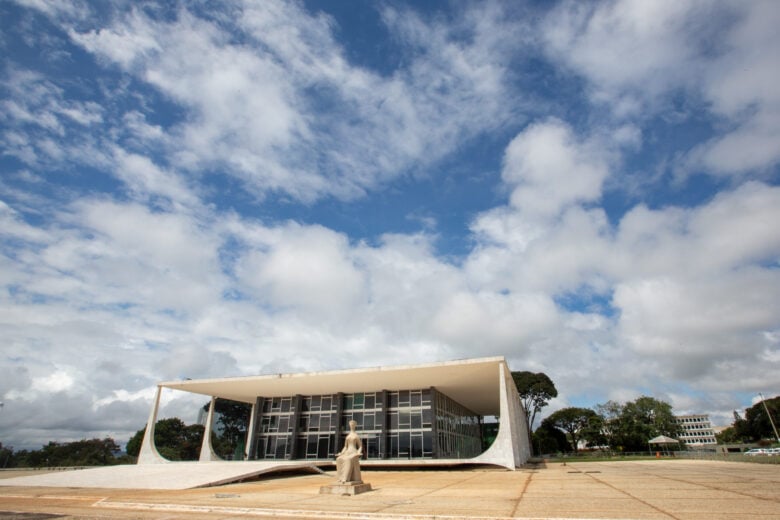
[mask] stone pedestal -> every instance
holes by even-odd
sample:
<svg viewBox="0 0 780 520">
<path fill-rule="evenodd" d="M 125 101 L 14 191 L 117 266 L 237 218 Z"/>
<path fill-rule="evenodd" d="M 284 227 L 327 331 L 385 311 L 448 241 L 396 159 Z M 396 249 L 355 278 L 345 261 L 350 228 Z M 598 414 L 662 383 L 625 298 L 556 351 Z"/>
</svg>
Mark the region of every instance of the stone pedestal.
<svg viewBox="0 0 780 520">
<path fill-rule="evenodd" d="M 366 492 L 371 490 L 371 483 L 355 482 L 347 482 L 345 483 L 338 483 L 320 487 L 320 494 L 350 495 L 355 495 Z"/>
</svg>

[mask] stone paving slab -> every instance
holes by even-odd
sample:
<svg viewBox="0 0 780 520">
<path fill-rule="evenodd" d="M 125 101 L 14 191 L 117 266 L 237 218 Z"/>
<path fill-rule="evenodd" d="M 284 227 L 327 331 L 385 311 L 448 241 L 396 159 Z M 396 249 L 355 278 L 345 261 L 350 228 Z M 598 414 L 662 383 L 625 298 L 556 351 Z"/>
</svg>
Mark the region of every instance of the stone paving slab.
<svg viewBox="0 0 780 520">
<path fill-rule="evenodd" d="M 661 460 L 638 462 L 606 462 L 555 464 L 512 472 L 487 468 L 431 471 L 396 471 L 365 469 L 363 479 L 372 484 L 372 491 L 354 496 L 319 495 L 319 487 L 332 482 L 332 475 L 310 474 L 285 475 L 210 488 L 178 490 L 157 490 L 5 486 L 0 474 L 0 511 L 63 514 L 68 518 L 212 519 L 259 517 L 299 518 L 394 519 L 428 520 L 433 518 L 451 520 L 470 518 L 491 519 L 649 519 L 701 520 L 706 519 L 763 520 L 780 520 L 780 466 L 745 463 Z"/>
</svg>

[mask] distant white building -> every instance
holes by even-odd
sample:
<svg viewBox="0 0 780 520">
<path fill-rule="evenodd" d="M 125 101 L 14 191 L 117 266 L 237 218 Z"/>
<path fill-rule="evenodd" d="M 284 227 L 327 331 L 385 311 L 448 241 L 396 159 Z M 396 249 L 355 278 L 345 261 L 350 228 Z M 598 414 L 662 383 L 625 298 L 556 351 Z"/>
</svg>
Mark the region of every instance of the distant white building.
<svg viewBox="0 0 780 520">
<path fill-rule="evenodd" d="M 685 415 L 675 416 L 675 420 L 682 427 L 682 432 L 678 439 L 682 441 L 689 447 L 698 447 L 713 446 L 717 444 L 715 436 L 715 432 L 710 421 L 708 414 L 698 414 L 696 415 Z"/>
</svg>

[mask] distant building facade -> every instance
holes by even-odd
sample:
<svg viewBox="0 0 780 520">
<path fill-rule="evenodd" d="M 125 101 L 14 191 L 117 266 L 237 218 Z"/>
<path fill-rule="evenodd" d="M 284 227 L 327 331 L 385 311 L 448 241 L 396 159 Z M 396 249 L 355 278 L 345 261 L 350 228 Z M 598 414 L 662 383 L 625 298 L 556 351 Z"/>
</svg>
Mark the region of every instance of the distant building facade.
<svg viewBox="0 0 780 520">
<path fill-rule="evenodd" d="M 682 430 L 679 440 L 683 441 L 687 446 L 695 448 L 698 447 L 711 447 L 717 444 L 715 436 L 715 431 L 710 421 L 708 414 L 696 414 L 694 415 L 685 415 L 675 416 L 676 423 L 681 426 Z"/>
</svg>

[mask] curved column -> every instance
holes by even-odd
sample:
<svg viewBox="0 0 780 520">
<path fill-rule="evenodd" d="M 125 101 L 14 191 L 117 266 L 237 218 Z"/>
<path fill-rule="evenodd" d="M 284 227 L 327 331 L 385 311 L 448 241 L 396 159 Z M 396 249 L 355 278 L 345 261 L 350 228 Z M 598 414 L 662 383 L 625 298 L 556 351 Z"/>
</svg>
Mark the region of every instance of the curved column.
<svg viewBox="0 0 780 520">
<path fill-rule="evenodd" d="M 472 462 L 494 464 L 506 467 L 513 470 L 522 465 L 530 458 L 530 441 L 528 437 L 525 415 L 517 390 L 512 381 L 510 372 L 506 364 L 502 362 L 499 367 L 499 382 L 500 400 L 499 429 L 495 440 L 491 446 L 480 455 L 470 460 Z"/>
<path fill-rule="evenodd" d="M 153 404 L 147 424 L 146 429 L 138 457 L 137 464 L 152 464 L 167 463 L 171 461 L 164 458 L 157 450 L 154 443 L 154 431 L 158 413 L 162 387 L 158 385 L 155 398 Z"/>
<path fill-rule="evenodd" d="M 212 397 L 210 403 L 200 452 L 199 461 L 200 462 L 223 461 L 223 459 L 217 455 L 213 448 L 211 441 L 211 435 L 214 416 L 216 397 Z"/>
<path fill-rule="evenodd" d="M 258 427 L 259 420 L 262 409 L 262 397 L 256 397 L 250 413 L 250 417 L 245 445 L 244 460 L 255 460 L 256 458 L 257 436 L 256 431 Z"/>
</svg>

